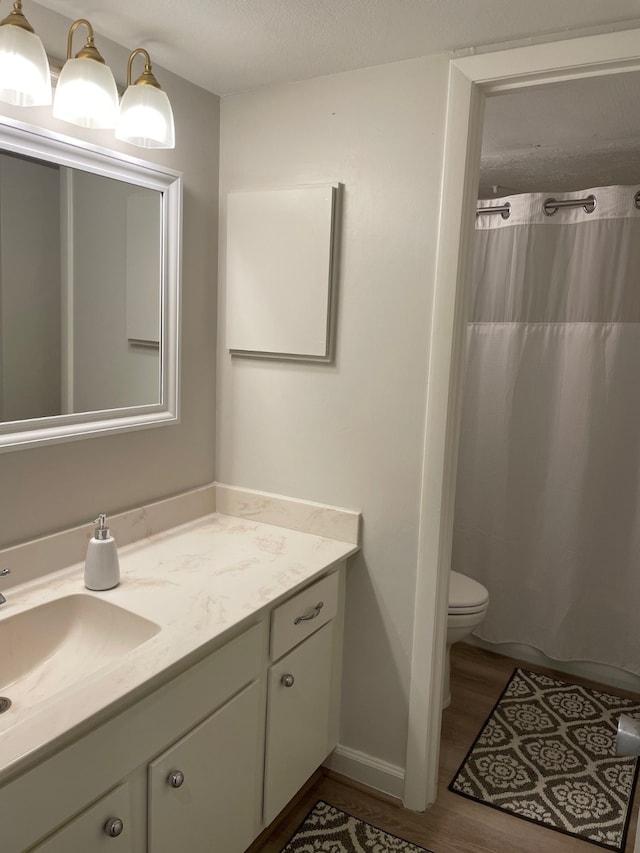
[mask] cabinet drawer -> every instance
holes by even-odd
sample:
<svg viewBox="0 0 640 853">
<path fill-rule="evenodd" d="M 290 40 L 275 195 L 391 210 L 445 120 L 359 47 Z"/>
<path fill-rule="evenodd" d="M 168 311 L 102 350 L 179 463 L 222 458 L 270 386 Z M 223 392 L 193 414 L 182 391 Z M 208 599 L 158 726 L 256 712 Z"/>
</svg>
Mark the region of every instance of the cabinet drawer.
<svg viewBox="0 0 640 853">
<path fill-rule="evenodd" d="M 274 610 L 271 619 L 271 636 L 270 645 L 271 659 L 276 660 L 335 616 L 337 611 L 339 572 L 334 572 L 301 591 Z"/>
<path fill-rule="evenodd" d="M 131 816 L 129 786 L 125 783 L 112 791 L 86 810 L 43 843 L 34 848 L 32 853 L 71 853 L 76 850 L 85 853 L 132 853 L 131 834 Z M 119 834 L 113 836 L 106 825 L 119 820 L 122 826 L 114 826 L 112 831 Z"/>
</svg>

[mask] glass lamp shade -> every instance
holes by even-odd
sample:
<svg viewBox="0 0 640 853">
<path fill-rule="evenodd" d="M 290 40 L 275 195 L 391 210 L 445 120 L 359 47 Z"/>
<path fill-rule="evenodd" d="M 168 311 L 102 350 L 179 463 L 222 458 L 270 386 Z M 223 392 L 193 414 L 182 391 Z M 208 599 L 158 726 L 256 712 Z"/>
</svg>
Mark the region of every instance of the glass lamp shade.
<svg viewBox="0 0 640 853">
<path fill-rule="evenodd" d="M 173 115 L 169 99 L 165 92 L 151 85 L 135 84 L 127 88 L 121 101 L 120 112 L 114 135 L 120 140 L 145 148 L 175 148 L 175 131 Z"/>
<path fill-rule="evenodd" d="M 53 116 L 81 127 L 95 129 L 111 129 L 115 127 L 118 114 L 118 94 L 116 84 L 111 71 L 107 65 L 90 58 L 74 58 L 66 61 L 61 72 L 56 88 L 53 105 Z"/>
<path fill-rule="evenodd" d="M 0 101 L 21 106 L 37 106 L 50 104 L 52 98 L 49 65 L 43 44 L 38 36 L 19 26 L 11 24 L 0 25 Z"/>
</svg>

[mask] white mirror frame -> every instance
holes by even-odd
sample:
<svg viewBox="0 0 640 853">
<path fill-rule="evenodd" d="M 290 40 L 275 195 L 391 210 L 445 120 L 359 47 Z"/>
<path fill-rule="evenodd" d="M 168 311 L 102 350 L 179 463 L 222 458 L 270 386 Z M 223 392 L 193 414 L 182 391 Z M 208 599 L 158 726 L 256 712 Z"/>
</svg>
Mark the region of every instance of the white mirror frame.
<svg viewBox="0 0 640 853">
<path fill-rule="evenodd" d="M 162 197 L 161 208 L 162 232 L 161 289 L 161 398 L 159 404 L 153 404 L 0 423 L 0 452 L 170 424 L 179 422 L 179 356 L 182 189 L 182 173 L 172 170 L 76 139 L 2 117 L 0 121 L 0 149 L 115 179 L 160 192 Z"/>
<path fill-rule="evenodd" d="M 557 81 L 640 70 L 640 30 L 635 29 L 533 45 L 453 59 L 450 65 L 437 255 L 430 339 L 426 413 L 409 706 L 408 741 L 403 802 L 406 808 L 422 811 L 436 800 L 442 707 L 444 654 L 447 625 L 449 571 L 451 562 L 458 442 L 460 427 L 467 304 L 482 137 L 484 100 L 486 95 Z M 634 849 L 640 852 L 640 832 Z"/>
</svg>

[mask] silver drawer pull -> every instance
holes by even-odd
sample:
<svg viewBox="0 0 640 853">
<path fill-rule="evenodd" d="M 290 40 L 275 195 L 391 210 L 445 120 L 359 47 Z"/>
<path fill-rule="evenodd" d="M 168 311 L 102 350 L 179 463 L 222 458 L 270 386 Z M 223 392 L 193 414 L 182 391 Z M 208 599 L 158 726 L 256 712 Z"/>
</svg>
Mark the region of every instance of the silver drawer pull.
<svg viewBox="0 0 640 853">
<path fill-rule="evenodd" d="M 281 678 L 281 683 L 283 686 L 288 688 L 293 686 L 295 679 L 292 674 L 284 674 Z"/>
<path fill-rule="evenodd" d="M 123 821 L 118 818 L 109 818 L 104 825 L 104 832 L 110 837 L 118 837 L 123 832 L 124 826 Z"/>
<path fill-rule="evenodd" d="M 319 601 L 315 606 L 312 611 L 304 615 L 299 616 L 294 619 L 294 625 L 297 625 L 301 622 L 305 621 L 309 621 L 317 617 L 324 605 L 324 601 Z"/>
<path fill-rule="evenodd" d="M 170 773 L 167 779 L 168 784 L 173 788 L 177 788 L 181 787 L 185 780 L 185 777 L 182 771 L 177 770 Z"/>
</svg>

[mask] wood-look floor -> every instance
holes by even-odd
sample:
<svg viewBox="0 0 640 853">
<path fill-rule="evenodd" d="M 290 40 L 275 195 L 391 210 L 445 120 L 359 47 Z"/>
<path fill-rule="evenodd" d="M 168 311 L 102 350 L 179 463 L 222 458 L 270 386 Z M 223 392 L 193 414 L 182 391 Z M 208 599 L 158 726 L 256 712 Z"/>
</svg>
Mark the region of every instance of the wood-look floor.
<svg viewBox="0 0 640 853">
<path fill-rule="evenodd" d="M 457 644 L 452 647 L 452 703 L 443 715 L 438 797 L 436 803 L 425 814 L 404 810 L 398 801 L 327 771 L 319 771 L 296 801 L 269 830 L 252 845 L 249 853 L 279 853 L 317 800 L 321 799 L 384 830 L 437 853 L 593 853 L 600 848 L 589 843 L 540 826 L 466 799 L 447 790 L 448 785 L 499 697 L 512 671 L 521 663 L 465 644 Z M 625 853 L 633 851 L 640 796 L 636 793 Z M 566 676 L 537 666 L 521 664 L 526 668 L 552 675 Z M 605 687 L 606 691 L 638 700 L 637 695 Z M 571 676 L 572 681 L 597 688 L 602 686 Z"/>
</svg>

